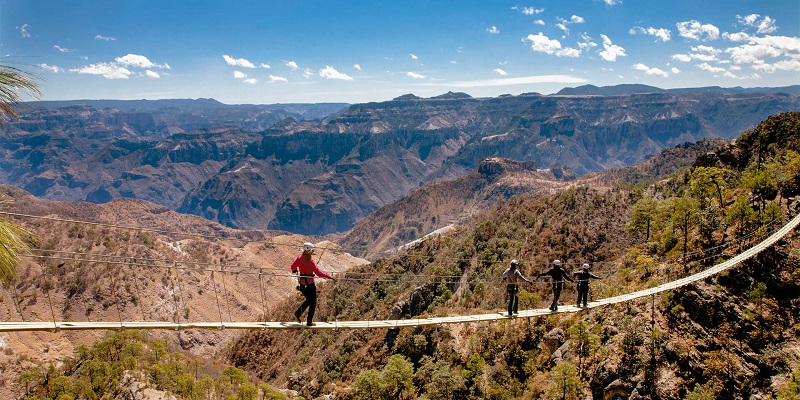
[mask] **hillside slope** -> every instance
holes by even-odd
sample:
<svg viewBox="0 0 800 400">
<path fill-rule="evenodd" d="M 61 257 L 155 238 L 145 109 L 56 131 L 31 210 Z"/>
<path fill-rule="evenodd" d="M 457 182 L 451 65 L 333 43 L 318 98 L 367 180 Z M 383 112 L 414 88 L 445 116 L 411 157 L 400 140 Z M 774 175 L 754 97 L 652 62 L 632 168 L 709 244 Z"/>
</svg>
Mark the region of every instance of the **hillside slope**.
<svg viewBox="0 0 800 400">
<path fill-rule="evenodd" d="M 454 180 L 443 180 L 427 184 L 395 202 L 382 207 L 360 221 L 337 241 L 344 247 L 356 253 L 360 249 L 368 249 L 367 258 L 374 258 L 383 252 L 415 240 L 424 234 L 469 222 L 473 217 L 499 203 L 517 195 L 536 197 L 557 192 L 569 187 L 589 186 L 598 190 L 605 190 L 624 184 L 639 184 L 645 181 L 657 181 L 678 170 L 692 166 L 698 157 L 725 144 L 725 139 L 700 141 L 666 149 L 629 168 L 609 170 L 580 176 L 557 166 L 550 169 L 537 169 L 534 162 L 521 162 L 493 157 L 483 160 L 476 171 Z"/>
<path fill-rule="evenodd" d="M 728 273 L 650 299 L 573 314 L 523 320 L 403 329 L 330 332 L 258 332 L 242 334 L 231 349 L 230 360 L 275 385 L 294 389 L 307 398 L 333 393 L 338 398 L 392 397 L 407 398 L 546 398 L 577 397 L 659 399 L 708 398 L 793 398 L 800 394 L 796 384 L 800 371 L 800 252 L 800 238 L 795 231 L 785 240 Z M 503 290 L 497 279 L 512 257 L 521 260 L 523 274 L 530 277 L 545 270 L 555 257 L 564 261 L 569 271 L 588 261 L 603 279 L 592 283 L 591 298 L 602 298 L 671 281 L 733 256 L 797 212 L 800 187 L 800 113 L 789 113 L 769 118 L 730 144 L 698 157 L 692 167 L 643 184 L 600 191 L 583 186 L 536 198 L 515 197 L 465 226 L 421 244 L 402 255 L 378 260 L 368 267 L 352 270 L 322 294 L 319 320 L 413 318 L 419 315 L 461 315 L 503 309 Z M 538 280 L 522 294 L 522 308 L 543 308 L 549 303 L 549 283 Z M 569 286 L 561 301 L 566 304 L 576 300 Z M 292 305 L 286 303 L 280 312 L 288 317 Z"/>
<path fill-rule="evenodd" d="M 22 258 L 14 283 L 0 287 L 3 321 L 172 321 L 239 321 L 274 320 L 273 308 L 284 299 L 296 296 L 294 279 L 288 276 L 288 269 L 304 241 L 315 242 L 324 247 L 334 247 L 333 242 L 280 232 L 234 230 L 196 216 L 179 214 L 164 207 L 139 200 L 119 199 L 102 205 L 43 200 L 11 186 L 0 186 L 0 217 L 10 219 L 35 235 L 28 256 Z M 0 333 L 0 366 L 0 398 L 11 398 L 20 394 L 19 378 L 23 369 L 52 364 L 58 367 L 81 346 L 89 346 L 107 335 L 101 331 L 71 331 L 58 333 L 38 332 Z M 166 336 L 165 342 L 175 349 L 200 357 L 214 358 L 236 334 L 230 330 L 185 330 L 178 332 L 153 332 L 154 337 Z M 345 254 L 328 252 L 321 261 L 322 267 L 330 271 L 343 271 L 365 262 Z"/>
</svg>

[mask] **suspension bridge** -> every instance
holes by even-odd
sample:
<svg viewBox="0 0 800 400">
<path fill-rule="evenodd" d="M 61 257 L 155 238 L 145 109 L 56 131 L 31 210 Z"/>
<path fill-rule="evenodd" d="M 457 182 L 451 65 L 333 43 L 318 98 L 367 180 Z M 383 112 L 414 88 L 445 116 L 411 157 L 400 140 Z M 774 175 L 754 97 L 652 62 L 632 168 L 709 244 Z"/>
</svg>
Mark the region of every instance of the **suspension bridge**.
<svg viewBox="0 0 800 400">
<path fill-rule="evenodd" d="M 0 332 L 18 332 L 31 331 L 54 332 L 73 330 L 115 330 L 138 329 L 142 330 L 233 329 L 259 330 L 266 329 L 310 329 L 314 330 L 347 329 L 386 329 L 432 325 L 453 324 L 505 320 L 511 318 L 504 313 L 493 312 L 480 314 L 440 317 L 382 320 L 360 320 L 316 322 L 314 326 L 307 326 L 303 323 L 292 322 L 252 321 L 237 322 L 231 321 L 196 322 L 130 321 L 101 321 L 97 322 L 87 321 L 8 321 L 0 322 Z M 681 287 L 707 278 L 735 267 L 773 245 L 795 229 L 800 222 L 800 214 L 797 214 L 788 222 L 762 241 L 726 261 L 697 273 L 650 288 L 589 302 L 586 307 L 566 306 L 559 307 L 557 311 L 552 311 L 546 308 L 522 310 L 512 318 L 534 317 L 562 313 L 571 313 L 631 301 Z"/>
</svg>

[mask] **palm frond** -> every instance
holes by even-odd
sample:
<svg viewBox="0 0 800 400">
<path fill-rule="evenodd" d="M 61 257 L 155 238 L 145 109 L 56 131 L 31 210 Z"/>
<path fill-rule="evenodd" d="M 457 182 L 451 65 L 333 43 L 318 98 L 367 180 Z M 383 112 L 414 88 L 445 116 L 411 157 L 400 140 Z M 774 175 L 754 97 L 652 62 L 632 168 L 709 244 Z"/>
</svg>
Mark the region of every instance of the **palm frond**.
<svg viewBox="0 0 800 400">
<path fill-rule="evenodd" d="M 22 238 L 30 235 L 30 233 L 6 219 L 0 218 L 0 280 L 6 283 L 12 282 L 16 275 L 16 266 L 19 260 L 20 254 L 28 251 L 28 245 Z"/>
<path fill-rule="evenodd" d="M 0 65 L 0 127 L 5 128 L 5 124 L 8 119 L 18 117 L 15 107 L 21 100 L 23 93 L 35 99 L 39 99 L 42 94 L 40 90 L 38 81 L 42 78 L 34 73 L 13 66 L 5 65 Z"/>
</svg>

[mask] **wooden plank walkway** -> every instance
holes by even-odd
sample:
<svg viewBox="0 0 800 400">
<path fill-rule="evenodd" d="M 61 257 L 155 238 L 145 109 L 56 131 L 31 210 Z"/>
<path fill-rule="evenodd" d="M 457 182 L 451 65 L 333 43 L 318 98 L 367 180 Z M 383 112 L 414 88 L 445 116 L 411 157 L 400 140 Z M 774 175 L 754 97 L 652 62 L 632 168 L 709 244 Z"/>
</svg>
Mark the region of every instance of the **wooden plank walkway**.
<svg viewBox="0 0 800 400">
<path fill-rule="evenodd" d="M 39 331 L 58 332 L 64 330 L 118 330 L 134 329 L 157 330 L 214 329 L 247 329 L 251 330 L 270 329 L 390 329 L 395 328 L 502 320 L 509 319 L 505 312 L 458 316 L 392 320 L 362 321 L 338 321 L 316 322 L 315 326 L 309 327 L 296 322 L 193 322 L 181 323 L 150 321 L 82 322 L 53 321 L 27 322 L 0 322 L 0 332 Z M 553 314 L 577 312 L 587 309 L 625 302 L 656 294 L 702 280 L 731 268 L 765 250 L 796 228 L 800 221 L 800 213 L 780 229 L 758 244 L 750 248 L 731 259 L 695 274 L 651 288 L 623 295 L 611 297 L 588 303 L 587 307 L 562 306 L 555 312 L 545 309 L 521 310 L 515 318 L 534 317 Z"/>
</svg>

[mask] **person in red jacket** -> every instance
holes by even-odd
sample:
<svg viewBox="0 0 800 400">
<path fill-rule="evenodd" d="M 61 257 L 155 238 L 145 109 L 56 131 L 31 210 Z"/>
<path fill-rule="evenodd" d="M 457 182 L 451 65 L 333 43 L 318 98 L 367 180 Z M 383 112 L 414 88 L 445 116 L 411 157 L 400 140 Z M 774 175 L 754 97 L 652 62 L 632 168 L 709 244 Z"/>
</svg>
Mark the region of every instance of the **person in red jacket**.
<svg viewBox="0 0 800 400">
<path fill-rule="evenodd" d="M 308 308 L 307 321 L 307 326 L 314 326 L 313 319 L 316 306 L 317 292 L 314 280 L 315 276 L 334 280 L 336 279 L 318 268 L 312 257 L 314 250 L 314 245 L 307 242 L 303 244 L 303 252 L 291 265 L 291 273 L 299 273 L 298 280 L 299 286 L 298 288 L 304 297 L 304 301 L 295 312 L 294 315 L 297 322 L 301 323 L 300 315 Z"/>
</svg>

